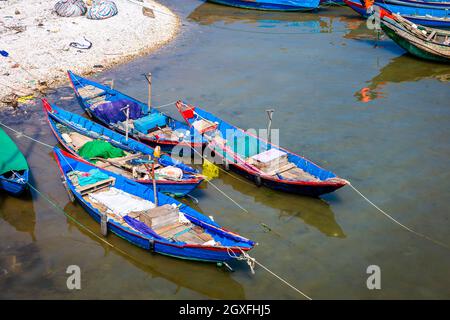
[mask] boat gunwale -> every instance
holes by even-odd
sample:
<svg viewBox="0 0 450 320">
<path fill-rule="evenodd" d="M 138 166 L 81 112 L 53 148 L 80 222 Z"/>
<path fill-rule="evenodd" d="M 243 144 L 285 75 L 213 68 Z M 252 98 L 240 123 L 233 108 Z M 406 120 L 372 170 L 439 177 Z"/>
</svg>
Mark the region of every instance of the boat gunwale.
<svg viewBox="0 0 450 320">
<path fill-rule="evenodd" d="M 122 225 L 112 218 L 108 220 L 115 227 L 125 232 L 133 235 L 145 240 L 153 241 L 153 243 L 157 243 L 174 247 L 181 249 L 185 248 L 202 249 L 210 251 L 227 252 L 230 250 L 236 253 L 241 253 L 240 250 L 244 251 L 248 251 L 252 249 L 255 243 L 251 240 L 221 227 L 216 227 L 201 220 L 202 223 L 219 230 L 225 233 L 249 242 L 250 247 L 232 246 L 208 246 L 178 242 L 171 242 L 165 238 L 158 239 L 144 234 Z M 61 153 L 62 157 L 67 157 L 79 162 L 79 160 L 71 154 L 59 148 L 55 148 L 54 152 L 54 157 L 57 162 L 60 171 L 70 188 L 71 192 L 75 193 L 77 199 L 81 202 L 97 215 L 101 216 L 101 212 L 97 209 L 91 206 L 91 204 L 84 200 L 80 193 L 79 193 L 73 188 L 73 184 L 69 181 L 67 181 L 67 175 L 62 168 L 62 166 L 57 152 Z M 92 166 L 89 162 L 84 164 Z"/>
</svg>

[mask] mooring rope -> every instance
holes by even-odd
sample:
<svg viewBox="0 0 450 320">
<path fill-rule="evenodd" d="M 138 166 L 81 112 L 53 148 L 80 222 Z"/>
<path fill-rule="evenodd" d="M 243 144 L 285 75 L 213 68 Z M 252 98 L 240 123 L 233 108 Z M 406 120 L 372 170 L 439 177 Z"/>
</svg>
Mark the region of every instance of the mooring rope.
<svg viewBox="0 0 450 320">
<path fill-rule="evenodd" d="M 86 231 L 100 241 L 117 251 L 136 262 L 142 265 L 146 265 L 125 251 L 114 245 L 102 237 L 97 234 L 74 217 L 70 215 L 62 208 L 42 192 L 32 185 L 31 183 L 27 182 L 27 185 L 34 191 L 41 196 L 52 206 L 59 212 L 60 212 L 81 228 Z"/>
<path fill-rule="evenodd" d="M 236 254 L 229 248 L 227 248 L 227 252 L 229 256 L 237 260 L 246 261 L 250 268 L 252 273 L 254 274 L 255 273 L 254 269 L 255 265 L 256 264 L 263 268 L 266 271 L 294 290 L 309 300 L 312 300 L 312 298 L 303 292 L 274 272 L 251 256 L 240 248 L 237 248 L 240 250 L 241 254 L 240 256 Z"/>
<path fill-rule="evenodd" d="M 21 136 L 23 136 L 33 141 L 42 145 L 50 148 L 53 149 L 53 146 L 52 146 L 48 144 L 33 138 L 27 135 L 12 128 L 8 126 L 1 122 L 0 121 L 0 125 L 6 128 L 15 133 L 20 137 Z"/>
<path fill-rule="evenodd" d="M 349 186 L 359 195 L 372 206 L 389 219 L 393 222 L 409 232 L 410 232 L 418 236 L 428 240 L 440 246 L 450 249 L 450 246 L 446 244 L 432 238 L 424 234 L 414 230 L 411 228 L 403 224 L 390 215 L 375 204 L 357 189 L 351 182 L 347 180 Z"/>
<path fill-rule="evenodd" d="M 73 222 L 93 236 L 97 239 L 136 262 L 143 264 L 134 257 L 123 250 L 115 246 L 111 243 L 102 237 L 101 237 L 75 218 L 69 214 L 57 204 L 54 202 L 47 196 L 36 188 L 31 183 L 27 182 L 27 184 L 30 188 L 41 196 L 51 205 L 60 212 L 62 213 Z M 251 257 L 241 249 L 239 248 L 241 252 L 242 256 L 238 256 L 229 248 L 227 248 L 228 255 L 233 258 L 240 260 L 246 261 L 249 266 L 252 273 L 255 273 L 254 269 L 255 263 L 261 267 L 269 273 L 302 295 L 309 300 L 313 300 L 312 299 L 294 286 L 258 261 L 255 258 Z M 47 144 L 37 140 L 14 129 L 0 122 L 0 126 L 1 125 L 10 130 L 16 133 L 42 145 L 53 149 L 53 147 Z M 216 186 L 212 184 L 215 188 L 232 201 L 242 209 L 249 212 L 228 196 Z"/>
</svg>

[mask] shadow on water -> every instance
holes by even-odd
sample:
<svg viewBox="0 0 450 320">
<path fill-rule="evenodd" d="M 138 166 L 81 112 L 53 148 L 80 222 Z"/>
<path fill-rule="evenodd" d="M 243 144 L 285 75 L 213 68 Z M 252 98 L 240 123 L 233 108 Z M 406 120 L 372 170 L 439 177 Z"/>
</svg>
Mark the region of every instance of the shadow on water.
<svg viewBox="0 0 450 320">
<path fill-rule="evenodd" d="M 33 242 L 36 241 L 35 232 L 36 219 L 31 192 L 28 189 L 20 198 L 16 197 L 12 197 L 5 193 L 0 193 L 0 219 L 6 222 L 11 226 L 18 232 L 22 232 L 30 235 Z M 10 210 L 10 208 L 14 208 L 14 210 Z"/>
<path fill-rule="evenodd" d="M 245 295 L 244 288 L 236 281 L 231 276 L 225 269 L 220 269 L 213 264 L 207 263 L 201 263 L 173 258 L 151 253 L 150 252 L 139 248 L 112 234 L 108 235 L 108 242 L 126 253 L 114 249 L 103 243 L 94 235 L 67 218 L 67 223 L 70 229 L 74 227 L 85 236 L 96 242 L 103 247 L 105 257 L 112 251 L 113 251 L 126 261 L 149 275 L 153 278 L 161 277 L 171 282 L 177 286 L 177 292 L 182 288 L 189 289 L 209 298 L 216 299 L 245 299 Z M 99 226 L 78 204 L 69 202 L 64 208 L 65 211 L 88 228 L 98 234 Z"/>
<path fill-rule="evenodd" d="M 315 228 L 320 232 L 328 237 L 345 238 L 346 236 L 343 230 L 337 222 L 334 214 L 329 204 L 320 199 L 299 196 L 294 194 L 284 194 L 281 198 L 279 192 L 263 187 L 259 188 L 250 183 L 241 183 L 229 174 L 221 174 L 221 178 L 224 183 L 232 187 L 237 192 L 242 193 L 253 198 L 255 202 L 275 210 L 278 214 L 279 219 L 284 219 L 288 224 L 291 219 L 300 218 L 305 223 L 310 226 Z"/>
</svg>

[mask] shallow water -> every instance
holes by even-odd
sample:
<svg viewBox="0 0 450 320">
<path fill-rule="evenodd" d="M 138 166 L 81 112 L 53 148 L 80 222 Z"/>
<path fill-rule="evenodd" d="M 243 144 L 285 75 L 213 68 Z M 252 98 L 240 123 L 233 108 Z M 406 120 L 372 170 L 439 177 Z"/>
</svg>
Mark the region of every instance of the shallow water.
<svg viewBox="0 0 450 320">
<path fill-rule="evenodd" d="M 450 244 L 447 193 L 449 189 L 450 124 L 449 91 L 450 67 L 417 60 L 408 56 L 387 38 L 379 39 L 349 8 L 328 8 L 316 13 L 269 13 L 234 9 L 193 0 L 185 1 L 165 0 L 183 19 L 183 32 L 177 40 L 159 52 L 95 76 L 98 81 L 115 78 L 115 87 L 146 102 L 146 86 L 142 72 L 153 72 L 153 105 L 161 105 L 181 98 L 206 109 L 243 128 L 266 128 L 266 109 L 275 108 L 273 128 L 280 128 L 280 144 L 348 179 L 372 200 L 403 223 L 442 242 Z M 372 298 L 438 299 L 450 297 L 450 257 L 447 250 L 402 229 L 380 214 L 348 187 L 318 199 L 305 198 L 256 187 L 224 173 L 214 183 L 250 212 L 245 213 L 210 186 L 195 191 L 200 212 L 214 216 L 219 223 L 258 242 L 251 255 L 315 299 Z M 303 298 L 258 267 L 254 276 L 243 263 L 233 263 L 236 272 L 231 273 L 208 264 L 187 262 L 147 253 L 112 235 L 107 240 L 130 254 L 132 258 L 106 246 L 90 233 L 67 218 L 45 200 L 44 196 L 99 235 L 99 228 L 78 205 L 69 202 L 49 148 L 14 135 L 14 139 L 27 157 L 33 173 L 31 182 L 42 194 L 34 192 L 20 200 L 0 194 L 0 298 L 109 298 L 164 299 L 201 298 L 296 299 Z M 39 103 L 21 107 L 19 113 L 3 115 L 1 121 L 52 146 L 56 143 L 44 119 Z M 80 265 L 82 272 L 82 290 L 69 291 L 66 287 L 66 267 L 72 264 Z M 77 103 L 59 98 L 73 95 L 70 88 L 63 87 L 50 94 L 48 99 L 69 110 L 82 113 Z M 368 290 L 366 268 L 373 264 L 380 266 L 382 274 L 382 290 Z M 172 106 L 167 113 L 177 114 Z M 260 224 L 270 226 L 270 232 Z"/>
</svg>

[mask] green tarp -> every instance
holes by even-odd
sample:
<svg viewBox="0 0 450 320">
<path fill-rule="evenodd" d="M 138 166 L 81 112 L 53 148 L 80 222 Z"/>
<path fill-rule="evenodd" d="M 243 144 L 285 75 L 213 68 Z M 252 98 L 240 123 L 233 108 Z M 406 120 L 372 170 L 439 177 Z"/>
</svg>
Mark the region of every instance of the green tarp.
<svg viewBox="0 0 450 320">
<path fill-rule="evenodd" d="M 123 150 L 115 147 L 109 143 L 105 141 L 101 140 L 94 140 L 84 144 L 80 149 L 78 153 L 80 156 L 89 161 L 94 158 L 103 158 L 105 159 L 122 157 L 126 155 Z M 94 162 L 96 161 L 91 161 Z"/>
<path fill-rule="evenodd" d="M 29 168 L 26 160 L 22 153 L 11 139 L 4 131 L 1 127 L 0 130 L 0 175 L 10 171 L 17 171 L 26 170 Z"/>
</svg>

